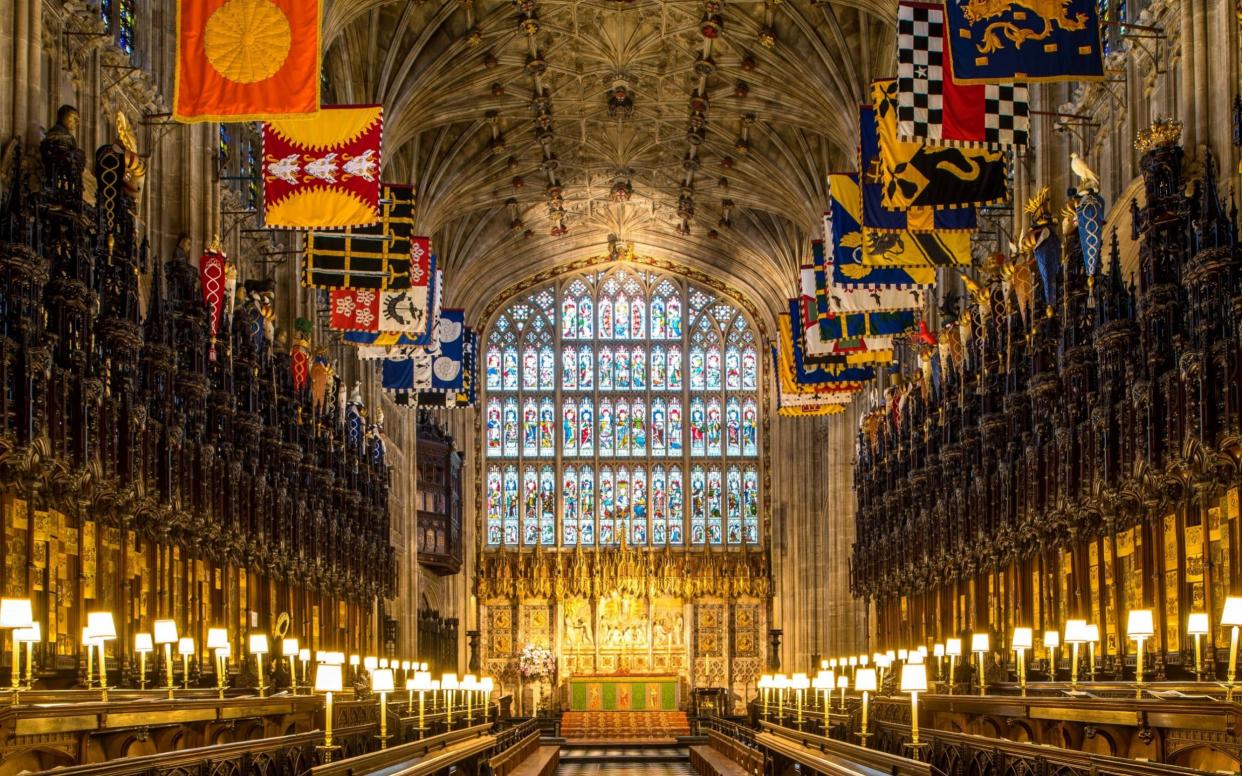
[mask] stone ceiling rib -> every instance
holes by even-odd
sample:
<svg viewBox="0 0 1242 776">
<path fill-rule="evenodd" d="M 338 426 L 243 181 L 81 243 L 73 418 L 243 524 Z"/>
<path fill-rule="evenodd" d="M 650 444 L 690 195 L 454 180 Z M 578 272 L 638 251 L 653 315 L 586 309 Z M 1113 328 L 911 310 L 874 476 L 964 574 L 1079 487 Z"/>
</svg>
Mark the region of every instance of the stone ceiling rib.
<svg viewBox="0 0 1242 776">
<path fill-rule="evenodd" d="M 754 289 L 757 303 L 774 313 L 796 289 L 797 265 L 806 258 L 826 203 L 824 172 L 854 167 L 855 109 L 880 56 L 891 55 L 893 15 L 888 2 L 787 0 L 776 2 L 729 0 L 718 5 L 724 26 L 713 40 L 700 29 L 709 5 L 699 0 L 327 0 L 325 16 L 329 102 L 384 102 L 387 177 L 414 182 L 419 191 L 419 228 L 433 234 L 454 303 L 475 308 L 516 279 L 568 259 L 607 254 L 610 242 L 633 243 L 638 251 L 729 277 L 731 283 Z M 707 104 L 691 104 L 695 90 L 701 90 Z M 527 66 L 537 54 L 547 64 Z"/>
</svg>

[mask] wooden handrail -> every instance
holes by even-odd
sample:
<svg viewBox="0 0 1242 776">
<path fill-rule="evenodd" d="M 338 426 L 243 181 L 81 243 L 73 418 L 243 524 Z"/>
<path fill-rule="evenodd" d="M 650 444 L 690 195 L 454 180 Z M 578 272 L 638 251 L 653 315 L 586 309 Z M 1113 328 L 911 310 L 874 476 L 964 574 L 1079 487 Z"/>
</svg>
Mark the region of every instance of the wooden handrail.
<svg viewBox="0 0 1242 776">
<path fill-rule="evenodd" d="M 458 764 L 464 760 L 486 754 L 494 744 L 495 736 L 485 735 L 477 738 L 459 743 L 441 752 L 431 755 L 420 761 L 393 773 L 391 776 L 429 776 L 440 773 L 450 766 Z"/>
<path fill-rule="evenodd" d="M 1212 772 L 1179 766 L 1146 762 L 1140 760 L 1096 754 L 1047 745 L 1041 745 L 920 727 L 920 738 L 934 746 L 951 745 L 1028 760 L 1046 761 L 1052 768 L 1066 767 L 1100 776 L 1201 776 Z M 903 737 L 909 737 L 909 726 L 901 723 L 881 721 L 876 724 L 876 729 L 887 729 Z"/>
<path fill-rule="evenodd" d="M 769 746 L 774 738 L 784 739 L 799 748 L 802 753 L 809 754 L 816 750 L 831 759 L 825 760 L 840 766 L 843 760 L 846 765 L 853 764 L 897 776 L 930 776 L 933 772 L 930 765 L 911 759 L 821 736 L 762 722 L 762 732 L 754 738 L 757 744 Z M 817 769 L 820 767 L 813 762 L 808 764 Z"/>
<path fill-rule="evenodd" d="M 170 771 L 179 767 L 187 768 L 207 761 L 222 762 L 241 756 L 293 750 L 303 748 L 313 757 L 313 748 L 323 740 L 323 731 L 312 731 L 306 733 L 213 745 L 163 753 L 116 759 L 109 762 L 56 768 L 51 770 L 39 772 L 34 776 L 52 775 L 62 776 L 145 776 L 158 770 Z"/>
<path fill-rule="evenodd" d="M 434 751 L 448 749 L 463 741 L 478 739 L 487 739 L 489 748 L 494 740 L 493 736 L 487 735 L 490 725 L 476 725 L 396 746 L 317 766 L 311 770 L 312 776 L 355 776 L 384 768 L 390 768 L 412 759 L 425 756 Z"/>
</svg>

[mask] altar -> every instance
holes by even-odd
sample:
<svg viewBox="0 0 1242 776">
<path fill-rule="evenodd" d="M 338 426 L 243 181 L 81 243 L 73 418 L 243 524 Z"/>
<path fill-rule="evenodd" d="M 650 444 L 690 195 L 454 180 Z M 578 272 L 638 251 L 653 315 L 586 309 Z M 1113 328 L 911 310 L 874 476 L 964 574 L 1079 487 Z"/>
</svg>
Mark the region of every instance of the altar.
<svg viewBox="0 0 1242 776">
<path fill-rule="evenodd" d="M 622 676 L 580 676 L 569 679 L 569 708 L 573 711 L 676 711 L 680 706 L 680 683 L 678 677 L 666 675 L 644 675 Z"/>
</svg>

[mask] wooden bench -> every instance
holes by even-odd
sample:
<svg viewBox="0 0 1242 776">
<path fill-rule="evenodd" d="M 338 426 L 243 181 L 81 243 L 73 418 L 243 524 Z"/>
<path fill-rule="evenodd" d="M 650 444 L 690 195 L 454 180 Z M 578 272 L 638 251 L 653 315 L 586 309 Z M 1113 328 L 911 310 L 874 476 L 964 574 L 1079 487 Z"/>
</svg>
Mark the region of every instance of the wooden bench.
<svg viewBox="0 0 1242 776">
<path fill-rule="evenodd" d="M 317 766 L 311 770 L 310 776 L 389 776 L 406 770 L 410 767 L 438 758 L 446 753 L 453 757 L 462 758 L 476 755 L 480 751 L 488 749 L 495 743 L 495 736 L 488 735 L 489 725 L 478 725 L 473 727 L 454 731 L 397 746 L 343 759 Z"/>
<path fill-rule="evenodd" d="M 766 723 L 762 724 L 763 731 L 755 736 L 755 743 L 778 760 L 787 760 L 828 776 L 932 776 L 932 769 L 928 764 L 843 742 Z"/>
<path fill-rule="evenodd" d="M 555 745 L 540 746 L 541 734 L 536 730 L 523 737 L 521 741 L 489 760 L 489 766 L 493 776 L 547 776 L 555 771 L 559 764 L 560 747 Z"/>
<path fill-rule="evenodd" d="M 709 744 L 690 746 L 690 757 L 691 765 L 700 776 L 746 776 L 762 774 L 764 770 L 764 759 L 761 754 L 715 730 L 707 730 Z"/>
</svg>

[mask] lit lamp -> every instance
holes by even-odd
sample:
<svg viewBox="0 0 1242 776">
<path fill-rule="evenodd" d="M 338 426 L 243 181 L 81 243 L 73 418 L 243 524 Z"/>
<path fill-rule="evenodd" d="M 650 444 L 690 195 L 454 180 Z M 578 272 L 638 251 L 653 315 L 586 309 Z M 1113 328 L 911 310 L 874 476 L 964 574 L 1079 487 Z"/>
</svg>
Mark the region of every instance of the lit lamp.
<svg viewBox="0 0 1242 776">
<path fill-rule="evenodd" d="M 267 686 L 264 684 L 263 669 L 264 656 L 269 653 L 269 647 L 268 638 L 265 633 L 251 633 L 248 640 L 249 644 L 249 651 L 256 659 L 258 683 L 257 689 L 260 697 L 265 697 Z"/>
<path fill-rule="evenodd" d="M 218 695 L 223 698 L 225 686 L 225 677 L 227 673 L 222 650 L 229 650 L 228 632 L 226 628 L 208 628 L 206 648 L 213 653 L 216 674 Z"/>
<path fill-rule="evenodd" d="M 918 693 L 927 691 L 926 664 L 918 664 L 906 663 L 902 668 L 900 687 L 901 691 L 911 693 L 911 745 L 914 751 L 915 759 L 918 759 L 919 748 L 918 705 Z"/>
<path fill-rule="evenodd" d="M 368 656 L 363 659 L 363 667 L 366 672 L 371 673 L 378 669 L 378 659 L 373 656 Z"/>
<path fill-rule="evenodd" d="M 372 673 L 371 690 L 379 695 L 379 707 L 380 729 L 379 739 L 381 749 L 386 748 L 388 738 L 387 729 L 387 708 L 386 704 L 387 694 L 394 690 L 394 679 L 392 670 L 388 668 L 380 668 Z"/>
<path fill-rule="evenodd" d="M 1208 614 L 1203 612 L 1190 613 L 1188 620 L 1187 633 L 1194 636 L 1195 650 L 1195 666 L 1197 681 L 1203 681 L 1201 637 L 1209 633 L 1209 623 Z"/>
<path fill-rule="evenodd" d="M 878 673 L 878 682 L 882 687 L 888 670 L 891 666 L 891 661 L 885 653 L 876 653 L 874 660 Z"/>
<path fill-rule="evenodd" d="M 419 706 L 418 727 L 420 740 L 425 734 L 424 720 L 425 704 L 425 693 L 433 689 L 432 684 L 431 676 L 429 672 L 420 670 L 415 672 L 413 682 L 413 690 L 418 692 L 419 698 Z"/>
<path fill-rule="evenodd" d="M 1138 698 L 1142 693 L 1144 662 L 1143 644 L 1146 639 L 1154 636 L 1154 621 L 1152 609 L 1142 609 L 1140 610 L 1130 610 L 1128 618 L 1127 633 L 1129 638 L 1136 641 L 1137 645 L 1136 654 L 1136 681 Z"/>
<path fill-rule="evenodd" d="M 231 646 L 227 643 L 223 646 L 216 648 L 214 652 L 218 667 L 219 674 L 217 678 L 218 692 L 220 698 L 223 699 L 228 673 L 228 661 L 231 654 Z"/>
<path fill-rule="evenodd" d="M 826 736 L 829 729 L 830 723 L 830 695 L 834 687 L 834 672 L 826 670 L 821 670 L 811 682 L 812 688 L 820 693 L 823 715 L 824 730 Z M 765 716 L 766 714 L 766 703 L 765 705 Z"/>
<path fill-rule="evenodd" d="M 1087 624 L 1085 634 L 1088 640 L 1089 662 L 1089 674 L 1092 681 L 1096 679 L 1096 655 L 1097 645 L 1100 639 L 1099 626 L 1095 624 Z"/>
<path fill-rule="evenodd" d="M 491 697 L 495 688 L 494 679 L 488 675 L 480 681 L 480 689 L 482 698 L 483 712 L 483 722 L 487 724 L 490 713 Z"/>
<path fill-rule="evenodd" d="M 855 690 L 861 693 L 862 699 L 861 726 L 859 736 L 861 745 L 865 747 L 868 736 L 868 722 L 869 694 L 877 690 L 876 671 L 872 668 L 860 668 L 855 676 Z"/>
<path fill-rule="evenodd" d="M 772 680 L 772 676 L 768 674 L 762 674 L 756 685 L 762 697 L 762 717 L 766 719 L 768 712 L 769 696 Z"/>
<path fill-rule="evenodd" d="M 355 677 L 357 676 L 359 667 L 361 663 L 360 655 L 354 654 L 349 656 L 349 664 Z"/>
<path fill-rule="evenodd" d="M 803 707 L 805 691 L 810 688 L 810 682 L 806 673 L 795 673 L 791 680 L 791 687 L 796 693 L 796 723 L 800 730 L 803 720 Z"/>
<path fill-rule="evenodd" d="M 945 647 L 945 652 L 949 659 L 949 694 L 953 694 L 955 686 L 955 660 L 962 655 L 962 646 L 961 639 L 957 638 L 951 638 L 946 640 Z"/>
<path fill-rule="evenodd" d="M 858 656 L 850 656 L 848 659 L 848 665 L 850 669 L 851 678 L 853 676 L 857 668 L 858 664 Z"/>
<path fill-rule="evenodd" d="M 170 619 L 154 620 L 153 627 L 155 644 L 163 646 L 166 678 L 166 687 L 169 699 L 173 699 L 174 687 L 172 656 L 172 645 L 178 641 L 177 628 L 175 621 Z"/>
<path fill-rule="evenodd" d="M 183 689 L 189 690 L 189 682 L 190 678 L 189 665 L 190 658 L 195 655 L 195 647 L 193 638 L 187 636 L 179 639 L 178 646 L 178 653 L 182 657 L 183 669 Z"/>
<path fill-rule="evenodd" d="M 1072 650 L 1071 659 L 1071 687 L 1077 689 L 1078 679 L 1079 646 L 1087 641 L 1086 624 L 1085 620 L 1079 619 L 1071 619 L 1066 621 L 1065 628 L 1065 642 L 1071 645 Z"/>
<path fill-rule="evenodd" d="M 466 724 L 469 728 L 472 724 L 472 719 L 473 707 L 472 702 L 475 692 L 477 692 L 477 676 L 470 674 L 466 674 L 459 685 L 465 700 L 466 714 Z"/>
<path fill-rule="evenodd" d="M 445 692 L 446 698 L 446 723 L 451 730 L 452 720 L 453 694 L 459 687 L 459 681 L 455 673 L 445 673 L 440 681 L 441 689 Z"/>
<path fill-rule="evenodd" d="M 135 633 L 135 641 L 134 650 L 139 656 L 139 667 L 140 689 L 145 690 L 147 681 L 146 674 L 146 665 L 147 655 L 154 650 L 154 646 L 152 635 L 146 632 Z"/>
<path fill-rule="evenodd" d="M 27 689 L 33 688 L 33 645 L 42 641 L 40 622 L 35 622 L 29 627 L 14 630 L 14 640 L 18 643 L 25 644 L 26 650 L 25 683 Z"/>
<path fill-rule="evenodd" d="M 859 666 L 863 668 L 867 668 L 869 661 L 869 656 L 865 654 L 859 655 Z"/>
<path fill-rule="evenodd" d="M 401 670 L 402 674 L 401 674 L 403 681 L 407 681 L 409 678 L 409 674 L 411 666 L 411 662 L 408 660 L 402 660 L 400 666 Z"/>
<path fill-rule="evenodd" d="M 335 748 L 332 742 L 333 714 L 333 693 L 342 692 L 342 667 L 338 664 L 319 663 L 315 672 L 314 691 L 325 693 L 325 738 L 322 750 L 324 755 L 323 762 L 331 762 L 331 755 Z"/>
<path fill-rule="evenodd" d="M 840 689 L 840 699 L 841 709 L 844 710 L 846 705 L 846 691 L 849 685 L 849 679 L 843 673 L 836 679 L 838 688 Z"/>
<path fill-rule="evenodd" d="M 1033 649 L 1033 630 L 1028 627 L 1015 627 L 1010 645 L 1017 652 L 1017 671 L 1021 693 L 1025 696 L 1027 687 L 1026 680 L 1025 657 L 1026 649 Z"/>
<path fill-rule="evenodd" d="M 288 659 L 290 674 L 290 683 L 291 693 L 296 695 L 297 687 L 297 677 L 296 662 L 299 652 L 299 643 L 297 638 L 283 638 L 281 644 L 281 654 Z"/>
<path fill-rule="evenodd" d="M 298 659 L 301 669 L 301 685 L 305 687 L 309 687 L 308 667 L 311 659 L 311 649 L 303 647 L 298 651 Z"/>
<path fill-rule="evenodd" d="M 985 661 L 985 656 L 990 650 L 990 638 L 988 633 L 973 633 L 971 639 L 971 651 L 976 655 L 980 695 L 986 695 L 986 683 L 984 675 L 986 670 Z"/>
<path fill-rule="evenodd" d="M 936 643 L 933 647 L 933 655 L 936 659 L 936 672 L 939 677 L 943 671 L 943 661 L 945 654 L 945 645 L 942 643 Z"/>
<path fill-rule="evenodd" d="M 92 638 L 98 649 L 99 678 L 101 693 L 101 700 L 107 701 L 107 692 L 108 688 L 105 649 L 106 642 L 116 638 L 115 624 L 111 612 L 101 611 L 88 613 L 88 627 Z"/>
<path fill-rule="evenodd" d="M 1236 672 L 1239 635 L 1239 626 L 1242 626 L 1242 597 L 1231 596 L 1226 598 L 1221 617 L 1221 626 L 1231 626 L 1230 657 L 1227 678 L 1227 700 L 1232 701 Z"/>
<path fill-rule="evenodd" d="M 1051 681 L 1056 681 L 1057 665 L 1057 658 L 1056 651 L 1060 644 L 1060 635 L 1058 631 L 1054 630 L 1046 630 L 1043 635 L 1043 643 L 1045 647 L 1049 652 L 1049 677 Z"/>
<path fill-rule="evenodd" d="M 773 679 L 773 687 L 776 691 L 778 711 L 777 717 L 778 721 L 783 720 L 784 716 L 785 694 L 789 681 L 785 674 L 781 673 L 776 675 Z"/>
<path fill-rule="evenodd" d="M 34 623 L 32 605 L 30 599 L 6 598 L 0 598 L 0 629 L 8 629 L 13 631 L 12 642 L 12 661 L 11 688 L 15 704 L 21 688 L 20 648 L 18 644 L 16 632 L 18 629 L 31 628 Z"/>
<path fill-rule="evenodd" d="M 916 650 L 923 662 L 926 662 L 926 658 L 928 657 L 929 653 L 927 646 L 923 645 L 919 645 Z"/>
</svg>

